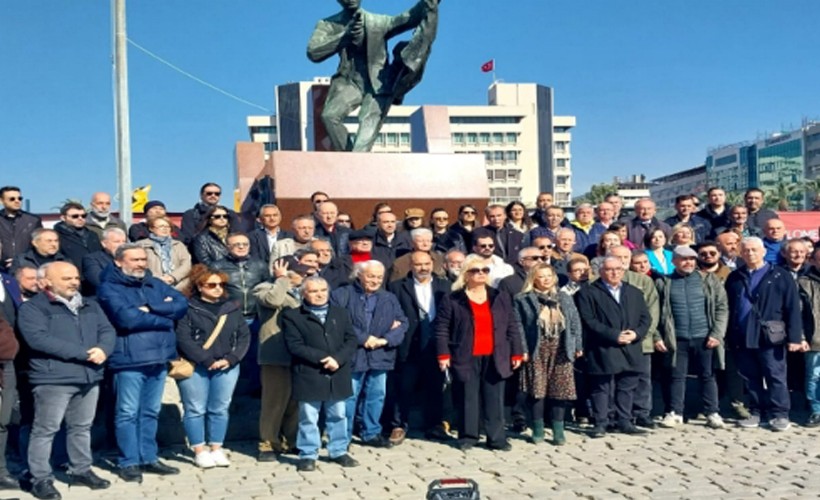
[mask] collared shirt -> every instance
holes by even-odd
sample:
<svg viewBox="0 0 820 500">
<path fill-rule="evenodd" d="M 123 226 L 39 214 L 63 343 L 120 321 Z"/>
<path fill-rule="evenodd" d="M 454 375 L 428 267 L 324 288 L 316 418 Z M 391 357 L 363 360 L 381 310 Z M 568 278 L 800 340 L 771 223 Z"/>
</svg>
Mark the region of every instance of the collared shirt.
<svg viewBox="0 0 820 500">
<path fill-rule="evenodd" d="M 605 282 L 603 282 L 606 288 L 612 296 L 616 301 L 616 302 L 620 303 L 620 299 L 622 287 L 624 285 L 620 284 L 618 285 L 620 286 L 614 287 Z"/>
<path fill-rule="evenodd" d="M 421 312 L 426 314 L 431 322 L 435 319 L 436 311 L 432 288 L 432 280 L 425 283 L 420 283 L 415 277 L 413 278 L 415 294 Z"/>
<path fill-rule="evenodd" d="M 265 229 L 265 232 L 267 240 L 269 250 L 272 250 L 278 239 L 278 236 L 280 232 L 280 228 L 277 227 L 274 232 L 268 231 L 270 230 Z"/>
</svg>

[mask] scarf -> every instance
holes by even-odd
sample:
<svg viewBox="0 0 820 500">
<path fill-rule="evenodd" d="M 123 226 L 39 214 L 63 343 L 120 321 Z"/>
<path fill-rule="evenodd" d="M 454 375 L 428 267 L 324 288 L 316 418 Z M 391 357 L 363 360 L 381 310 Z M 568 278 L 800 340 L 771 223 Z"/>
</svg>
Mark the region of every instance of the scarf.
<svg viewBox="0 0 820 500">
<path fill-rule="evenodd" d="M 95 224 L 100 227 L 104 227 L 108 224 L 110 216 L 110 212 L 106 211 L 104 212 L 100 212 L 92 208 L 89 212 L 90 216 L 87 221 Z"/>
<path fill-rule="evenodd" d="M 226 226 L 226 228 L 219 229 L 211 227 L 209 231 L 213 234 L 224 244 L 226 244 L 226 239 L 228 235 L 229 230 Z"/>
<path fill-rule="evenodd" d="M 152 233 L 149 233 L 148 237 L 151 241 L 154 248 L 160 256 L 162 274 L 165 275 L 169 274 L 174 271 L 174 266 L 172 258 L 172 244 L 173 240 L 170 236 L 160 237 Z"/>
<path fill-rule="evenodd" d="M 565 319 L 560 309 L 560 305 L 557 299 L 557 294 L 553 292 L 547 292 L 543 293 L 535 291 L 539 303 L 541 307 L 538 320 L 539 330 L 542 334 L 548 338 L 552 338 L 559 335 L 564 329 L 565 323 Z"/>
<path fill-rule="evenodd" d="M 329 302 L 321 306 L 315 306 L 304 302 L 305 308 L 319 319 L 322 324 L 324 324 L 326 320 L 329 310 Z"/>
<path fill-rule="evenodd" d="M 81 294 L 77 293 L 70 298 L 72 299 L 66 299 L 49 291 L 48 294 L 50 298 L 65 305 L 69 310 L 72 314 L 77 315 L 80 308 L 83 304 L 83 299 Z"/>
</svg>

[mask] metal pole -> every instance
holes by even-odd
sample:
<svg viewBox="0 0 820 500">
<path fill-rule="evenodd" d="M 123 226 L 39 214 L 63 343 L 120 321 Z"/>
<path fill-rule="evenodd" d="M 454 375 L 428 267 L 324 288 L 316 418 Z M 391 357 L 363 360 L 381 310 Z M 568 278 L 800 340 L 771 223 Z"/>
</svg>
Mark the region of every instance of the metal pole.
<svg viewBox="0 0 820 500">
<path fill-rule="evenodd" d="M 127 224 L 132 223 L 132 195 L 131 172 L 130 135 L 128 86 L 127 61 L 127 44 L 126 23 L 125 0 L 114 0 L 114 45 L 115 51 L 114 64 L 115 96 L 116 141 L 118 193 L 120 208 L 120 218 Z"/>
</svg>

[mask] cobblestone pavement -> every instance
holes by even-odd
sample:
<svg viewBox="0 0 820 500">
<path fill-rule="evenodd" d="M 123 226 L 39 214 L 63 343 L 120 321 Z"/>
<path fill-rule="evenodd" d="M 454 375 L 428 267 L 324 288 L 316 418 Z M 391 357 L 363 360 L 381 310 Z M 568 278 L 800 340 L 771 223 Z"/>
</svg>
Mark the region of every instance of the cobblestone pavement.
<svg viewBox="0 0 820 500">
<path fill-rule="evenodd" d="M 655 430 L 649 438 L 611 434 L 601 439 L 592 439 L 578 432 L 568 433 L 568 445 L 558 448 L 546 443 L 538 446 L 528 443 L 523 436 L 511 436 L 512 452 L 489 451 L 479 447 L 464 453 L 444 444 L 412 439 L 399 446 L 388 450 L 351 446 L 351 455 L 362 463 L 358 468 L 345 469 L 321 460 L 315 472 L 297 473 L 294 466 L 295 457 L 285 457 L 283 462 L 256 463 L 254 442 L 228 443 L 232 467 L 224 469 L 199 470 L 192 465 L 190 455 L 182 446 L 164 450 L 164 459 L 182 469 L 181 475 L 169 477 L 146 476 L 142 485 L 121 482 L 99 459 L 100 475 L 113 481 L 111 489 L 96 492 L 80 487 L 70 489 L 61 479 L 56 482 L 65 499 L 165 499 L 170 498 L 230 500 L 261 498 L 294 499 L 326 498 L 337 499 L 424 499 L 428 483 L 436 478 L 465 477 L 476 480 L 484 500 L 524 498 L 547 499 L 629 499 L 716 498 L 736 499 L 820 498 L 820 463 L 817 430 L 793 426 L 789 431 L 777 434 L 767 429 L 744 430 L 731 426 L 724 430 L 708 430 L 702 421 L 695 421 L 675 429 Z M 1 491 L 0 498 L 33 498 L 26 494 L 11 495 Z"/>
</svg>

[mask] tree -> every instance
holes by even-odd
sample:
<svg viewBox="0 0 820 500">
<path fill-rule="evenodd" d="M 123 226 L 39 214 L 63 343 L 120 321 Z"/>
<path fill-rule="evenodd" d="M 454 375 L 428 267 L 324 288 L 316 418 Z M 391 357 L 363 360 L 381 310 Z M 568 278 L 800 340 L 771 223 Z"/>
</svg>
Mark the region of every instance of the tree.
<svg viewBox="0 0 820 500">
<path fill-rule="evenodd" d="M 601 184 L 595 184 L 590 187 L 590 191 L 579 197 L 574 199 L 574 204 L 576 205 L 583 203 L 588 203 L 593 205 L 597 205 L 605 200 L 606 196 L 609 194 L 618 192 L 618 185 L 611 183 L 605 183 Z"/>
<path fill-rule="evenodd" d="M 788 211 L 793 208 L 803 208 L 801 207 L 794 207 L 795 203 L 795 195 L 803 192 L 804 188 L 801 183 L 788 182 L 784 180 L 779 180 L 774 187 L 767 189 L 764 203 L 767 208 L 773 208 L 780 211 Z"/>
<path fill-rule="evenodd" d="M 741 191 L 731 191 L 726 193 L 726 204 L 730 206 L 744 206 L 745 204 L 744 195 L 745 193 Z"/>
</svg>

